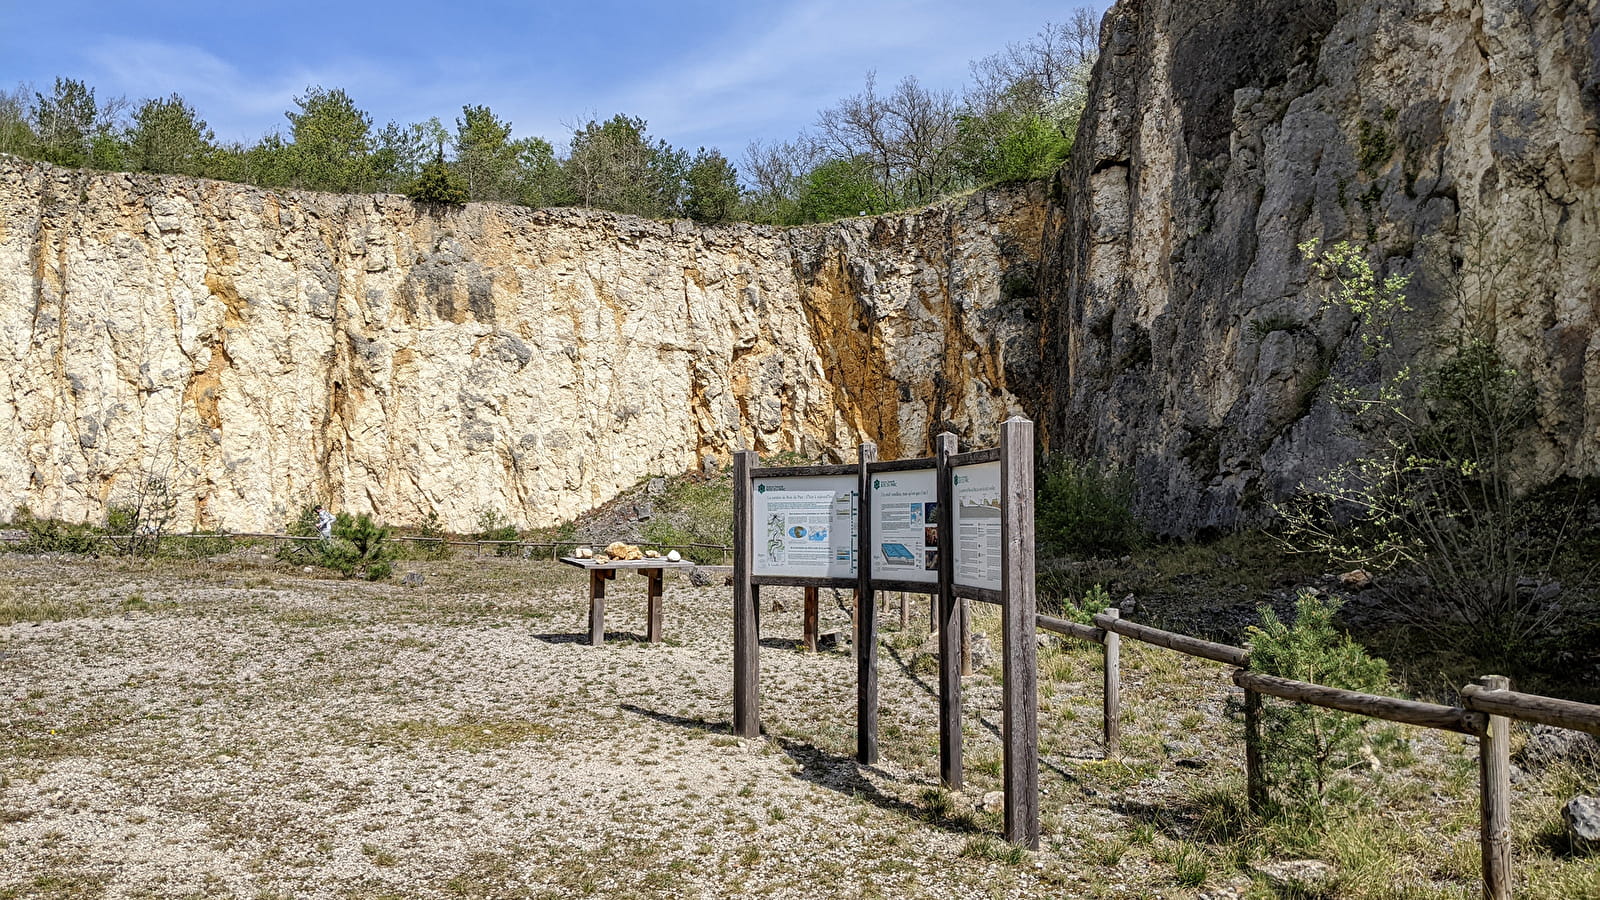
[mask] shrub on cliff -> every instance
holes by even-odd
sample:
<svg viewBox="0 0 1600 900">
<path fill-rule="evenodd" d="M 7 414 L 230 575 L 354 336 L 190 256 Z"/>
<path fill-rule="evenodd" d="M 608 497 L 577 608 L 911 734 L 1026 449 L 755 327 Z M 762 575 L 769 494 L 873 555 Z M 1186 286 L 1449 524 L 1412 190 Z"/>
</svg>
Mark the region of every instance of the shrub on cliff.
<svg viewBox="0 0 1600 900">
<path fill-rule="evenodd" d="M 406 192 L 408 197 L 416 202 L 461 205 L 468 201 L 468 195 L 460 180 L 453 174 L 440 153 L 434 159 L 423 167 L 416 180 Z"/>
</svg>

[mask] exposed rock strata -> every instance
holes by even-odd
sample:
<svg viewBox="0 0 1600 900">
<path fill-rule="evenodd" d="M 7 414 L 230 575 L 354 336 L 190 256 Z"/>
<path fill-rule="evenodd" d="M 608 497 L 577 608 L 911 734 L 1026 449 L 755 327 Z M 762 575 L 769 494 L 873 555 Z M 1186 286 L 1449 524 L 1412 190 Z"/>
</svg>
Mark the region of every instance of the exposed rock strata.
<svg viewBox="0 0 1600 900">
<path fill-rule="evenodd" d="M 1045 243 L 1046 357 L 1054 360 L 1046 438 L 1054 447 L 1134 466 L 1149 520 L 1173 534 L 1232 525 L 1313 474 L 1360 451 L 1329 400 L 1329 384 L 1368 385 L 1451 330 L 1467 306 L 1483 314 L 1512 364 L 1532 376 L 1540 395 L 1539 435 L 1521 469 L 1530 480 L 1597 470 L 1600 428 L 1600 5 L 1592 0 L 1541 2 L 1426 0 L 1405 2 L 1123 0 L 1107 15 L 1102 55 L 1073 160 L 1060 176 Z M 1327 308 L 1295 245 L 1312 238 L 1372 246 L 1388 271 L 1413 273 L 1411 315 L 1393 352 L 1375 363 L 1364 358 L 1348 315 Z"/>
<path fill-rule="evenodd" d="M 483 507 L 538 525 L 587 509 L 647 474 L 682 470 L 738 447 L 842 456 L 862 437 L 879 441 L 883 458 L 923 453 L 931 433 L 949 427 L 983 445 L 1008 413 L 1034 414 L 1048 449 L 1109 458 L 1135 468 L 1148 521 L 1169 534 L 1230 527 L 1362 448 L 1329 399 L 1333 384 L 1369 386 L 1436 346 L 1469 313 L 1488 325 L 1509 360 L 1539 388 L 1538 436 L 1518 468 L 1528 481 L 1598 471 L 1600 453 L 1600 1 L 1123 0 L 1107 15 L 1103 51 L 1073 159 L 1049 189 L 992 191 L 913 213 L 794 230 L 649 222 L 602 213 L 485 206 L 430 212 L 399 198 L 282 193 L 194 180 L 73 173 L 0 157 L 0 512 L 21 505 L 68 518 L 96 518 L 141 466 L 154 466 L 183 487 L 185 520 L 237 529 L 271 527 L 307 498 L 406 522 L 436 508 L 452 528 L 468 528 Z M 1370 360 L 1348 314 L 1329 307 L 1295 246 L 1311 238 L 1370 246 L 1386 271 L 1412 274 L 1412 306 L 1391 353 Z"/>
<path fill-rule="evenodd" d="M 653 222 L 592 211 L 477 205 L 452 210 L 422 208 L 402 198 L 281 192 L 189 179 L 72 172 L 0 157 L 0 514 L 19 506 L 70 519 L 97 519 L 143 469 L 160 473 L 181 488 L 183 521 L 238 530 L 278 527 L 298 504 L 315 499 L 405 523 L 436 509 L 448 527 L 470 530 L 480 509 L 495 509 L 526 525 L 551 523 L 596 505 L 648 474 L 680 472 L 741 447 L 828 457 L 875 439 L 885 458 L 925 451 L 929 432 L 946 421 L 980 441 L 1020 408 L 1011 381 L 1032 377 L 1031 296 L 1043 210 L 1038 188 L 986 193 L 913 213 L 795 230 Z"/>
</svg>

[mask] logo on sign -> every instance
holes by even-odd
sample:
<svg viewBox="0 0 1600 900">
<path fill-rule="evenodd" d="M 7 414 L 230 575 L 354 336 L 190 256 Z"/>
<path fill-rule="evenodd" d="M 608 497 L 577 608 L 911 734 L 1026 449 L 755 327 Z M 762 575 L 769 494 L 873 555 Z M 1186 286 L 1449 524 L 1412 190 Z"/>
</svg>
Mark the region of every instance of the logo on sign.
<svg viewBox="0 0 1600 900">
<path fill-rule="evenodd" d="M 896 481 L 892 480 L 882 481 L 875 479 L 873 483 L 874 489 L 891 488 L 896 486 Z"/>
<path fill-rule="evenodd" d="M 759 484 L 757 488 L 758 493 L 765 493 L 768 487 L 764 484 Z"/>
<path fill-rule="evenodd" d="M 971 480 L 970 476 L 955 475 L 954 479 L 954 483 L 958 485 L 965 482 L 969 482 Z"/>
</svg>

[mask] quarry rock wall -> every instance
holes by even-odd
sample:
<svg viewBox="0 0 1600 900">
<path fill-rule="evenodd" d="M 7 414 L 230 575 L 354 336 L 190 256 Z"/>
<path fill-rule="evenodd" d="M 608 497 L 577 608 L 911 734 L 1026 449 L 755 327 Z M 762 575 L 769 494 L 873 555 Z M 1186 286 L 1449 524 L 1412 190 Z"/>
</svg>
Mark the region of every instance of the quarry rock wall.
<svg viewBox="0 0 1600 900">
<path fill-rule="evenodd" d="M 1600 0 L 1122 0 L 1106 15 L 1101 54 L 1071 160 L 1050 183 L 992 189 L 912 212 L 793 229 L 648 221 L 596 211 L 499 206 L 425 207 L 396 196 L 330 196 L 179 178 L 74 172 L 0 156 L 0 515 L 24 504 L 39 514 L 93 521 L 145 474 L 178 486 L 184 523 L 238 530 L 276 527 L 309 500 L 409 524 L 436 510 L 447 528 L 470 531 L 485 509 L 525 525 L 551 524 L 603 502 L 647 475 L 688 471 L 742 447 L 838 461 L 868 438 L 886 459 L 927 453 L 932 433 L 952 429 L 971 447 L 993 443 L 1000 420 L 1019 412 L 1038 419 L 1043 450 L 1116 462 L 1136 473 L 1140 509 L 1156 531 L 1182 536 L 1259 521 L 1299 484 L 1371 449 L 1335 395 L 1377 387 L 1407 365 L 1425 366 L 1468 332 L 1489 338 L 1535 389 L 1536 426 L 1515 468 L 1526 483 L 1598 472 L 1600 434 Z M 1367 353 L 1369 328 L 1336 304 L 1298 246 L 1351 241 L 1385 274 L 1407 274 L 1409 307 L 1383 353 Z"/>
<path fill-rule="evenodd" d="M 1600 462 L 1600 6 L 1594 1 L 1121 0 L 1106 16 L 1101 55 L 1072 159 L 1057 178 L 1043 252 L 1044 357 L 1050 360 L 1044 429 L 1052 450 L 1113 460 L 1135 470 L 1146 518 L 1164 532 L 1183 535 L 1251 521 L 1300 483 L 1366 450 L 1366 441 L 1332 399 L 1339 386 L 1369 391 L 1407 364 L 1424 365 L 1466 332 L 1486 335 L 1537 390 L 1537 425 L 1517 470 L 1529 484 L 1564 474 L 1595 474 Z M 1310 240 L 1356 244 L 1386 274 L 1407 274 L 1410 312 L 1393 330 L 1394 347 L 1374 357 L 1364 352 L 1364 331 L 1344 308 L 1323 305 L 1329 285 L 1315 277 L 1297 246 Z"/>
<path fill-rule="evenodd" d="M 1029 320 L 1043 212 L 1040 186 L 988 192 L 912 213 L 796 229 L 651 221 L 596 211 L 472 204 L 462 208 L 427 207 L 396 196 L 343 196 L 279 191 L 185 178 L 79 172 L 0 156 L 0 514 L 26 505 L 36 514 L 95 522 L 152 474 L 178 489 L 180 521 L 202 528 L 277 529 L 307 501 L 413 524 L 435 510 L 447 528 L 471 531 L 485 509 L 524 525 L 548 525 L 595 506 L 648 475 L 689 471 L 740 448 L 839 459 L 866 438 L 887 458 L 926 451 L 930 432 L 948 426 L 981 441 L 1021 407 L 1011 380 L 1033 377 Z"/>
</svg>

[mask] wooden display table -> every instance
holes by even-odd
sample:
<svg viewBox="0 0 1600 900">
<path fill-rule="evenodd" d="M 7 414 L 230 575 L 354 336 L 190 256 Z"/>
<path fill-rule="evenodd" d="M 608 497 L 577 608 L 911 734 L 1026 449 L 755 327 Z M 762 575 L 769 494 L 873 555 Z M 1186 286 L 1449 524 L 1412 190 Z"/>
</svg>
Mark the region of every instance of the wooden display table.
<svg viewBox="0 0 1600 900">
<path fill-rule="evenodd" d="M 601 646 L 604 642 L 605 583 L 615 578 L 619 570 L 637 571 L 645 577 L 647 589 L 647 640 L 653 644 L 662 640 L 662 582 L 664 569 L 695 567 L 695 563 L 688 561 L 670 561 L 664 558 L 633 560 L 609 560 L 600 562 L 590 559 L 563 557 L 559 561 L 588 571 L 590 582 L 590 600 L 589 634 L 591 646 Z"/>
</svg>

